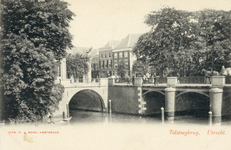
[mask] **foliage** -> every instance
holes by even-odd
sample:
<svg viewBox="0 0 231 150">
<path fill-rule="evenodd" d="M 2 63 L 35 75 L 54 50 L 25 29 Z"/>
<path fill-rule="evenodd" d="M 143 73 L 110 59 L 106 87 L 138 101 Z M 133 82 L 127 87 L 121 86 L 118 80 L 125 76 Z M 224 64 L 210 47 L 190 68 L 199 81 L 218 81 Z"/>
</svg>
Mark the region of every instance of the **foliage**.
<svg viewBox="0 0 231 150">
<path fill-rule="evenodd" d="M 152 31 L 144 34 L 140 37 L 136 45 L 133 50 L 133 53 L 137 56 L 138 60 L 140 60 L 144 62 L 148 62 L 150 65 L 154 66 L 158 69 L 164 70 L 167 67 L 175 69 L 176 65 L 174 57 L 178 51 L 184 51 L 185 49 L 189 49 L 195 39 L 194 33 L 195 29 L 195 23 L 191 21 L 192 13 L 184 11 L 175 10 L 174 8 L 164 8 L 159 11 L 154 11 L 147 16 L 145 23 L 152 27 Z"/>
<path fill-rule="evenodd" d="M 196 18 L 198 21 L 198 36 L 201 40 L 197 41 L 202 45 L 199 50 L 203 51 L 202 55 L 204 58 L 202 62 L 203 68 L 219 71 L 220 70 L 222 65 L 226 65 L 226 61 L 228 61 L 228 56 L 231 52 L 231 30 L 230 28 L 231 24 L 230 19 L 231 21 L 231 12 L 210 10 L 204 10 L 195 13 Z"/>
<path fill-rule="evenodd" d="M 89 67 L 87 62 L 89 62 L 89 58 L 88 57 L 78 53 L 77 53 L 73 55 L 70 54 L 66 59 L 66 61 L 67 73 L 69 77 L 71 76 L 75 77 L 73 78 L 75 79 L 82 76 L 88 72 Z"/>
<path fill-rule="evenodd" d="M 128 68 L 128 67 L 124 60 L 122 60 L 118 62 L 117 73 L 118 75 L 122 77 L 126 75 Z"/>
<path fill-rule="evenodd" d="M 154 67 L 150 66 L 149 65 L 149 64 L 141 62 L 142 61 L 138 61 L 136 60 L 133 65 L 132 68 L 133 73 L 134 73 L 144 76 L 142 75 L 146 75 L 148 73 L 152 75 L 155 73 L 156 73 L 156 69 Z"/>
<path fill-rule="evenodd" d="M 66 53 L 65 49 L 68 47 L 72 47 L 70 34 L 68 30 L 69 22 L 72 19 L 73 13 L 67 9 L 67 3 L 58 0 L 47 3 L 43 2 L 37 2 L 21 0 L 8 0 L 2 2 L 1 8 L 2 18 L 2 22 L 1 26 L 2 30 L 2 39 L 1 43 L 2 47 L 1 68 L 1 89 L 3 94 L 4 106 L 4 119 L 10 119 L 8 118 L 24 121 L 35 121 L 40 119 L 45 115 L 57 108 L 58 103 L 60 100 L 60 95 L 63 91 L 63 87 L 59 85 L 54 85 L 55 75 L 55 59 L 59 60 L 63 58 Z"/>
<path fill-rule="evenodd" d="M 20 34 L 25 34 L 28 40 L 29 40 L 37 47 L 41 44 L 45 46 L 47 51 L 52 51 L 56 59 L 59 60 L 65 57 L 66 53 L 66 48 L 68 47 L 70 48 L 74 46 L 70 43 L 72 38 L 70 34 L 68 29 L 70 20 L 72 20 L 73 13 L 67 8 L 67 3 L 59 0 L 57 0 L 50 2 L 37 2 L 22 0 L 8 0 L 3 2 L 2 11 L 2 20 L 3 24 L 2 25 L 3 39 L 9 38 L 10 34 L 22 35 Z"/>
<path fill-rule="evenodd" d="M 177 10 L 173 8 L 164 8 L 159 11 L 155 11 L 147 15 L 145 23 L 153 28 L 151 31 L 146 33 L 141 36 L 133 49 L 133 53 L 137 56 L 137 59 L 143 62 L 148 62 L 149 65 L 154 66 L 163 73 L 163 70 L 167 68 L 179 73 L 181 76 L 196 75 L 200 75 L 202 69 L 220 70 L 222 65 L 227 64 L 229 59 L 228 56 L 231 51 L 231 42 L 230 38 L 231 34 L 230 26 L 231 12 L 210 10 L 206 10 L 195 12 L 189 12 Z"/>
</svg>

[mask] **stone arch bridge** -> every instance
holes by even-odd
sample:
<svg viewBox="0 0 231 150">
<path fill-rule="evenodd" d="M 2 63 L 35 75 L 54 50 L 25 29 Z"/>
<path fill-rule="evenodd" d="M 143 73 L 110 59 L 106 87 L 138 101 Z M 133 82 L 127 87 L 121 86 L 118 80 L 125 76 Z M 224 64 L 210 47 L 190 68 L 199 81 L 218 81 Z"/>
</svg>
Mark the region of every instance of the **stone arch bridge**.
<svg viewBox="0 0 231 150">
<path fill-rule="evenodd" d="M 67 117 L 69 114 L 69 107 L 72 108 L 76 108 L 78 102 L 78 104 L 86 105 L 88 108 L 88 110 L 99 111 L 105 112 L 107 111 L 108 101 L 108 79 L 106 78 L 107 79 L 102 78 L 99 83 L 81 83 L 75 84 L 77 83 L 71 84 L 69 83 L 71 82 L 65 83 L 66 82 L 61 83 L 65 88 L 63 95 L 62 101 L 59 102 L 59 109 L 54 113 L 58 116 L 63 115 L 63 112 Z M 99 103 L 97 105 L 98 108 L 94 108 L 92 109 L 91 105 L 97 104 L 95 103 Z M 87 110 L 84 108 L 79 107 L 79 109 Z M 84 99 L 88 99 L 88 101 L 84 101 Z M 89 104 L 89 99 L 91 99 L 91 101 Z"/>
<path fill-rule="evenodd" d="M 209 110 L 207 111 L 212 111 L 213 117 L 213 122 L 217 123 L 221 122 L 222 115 L 225 114 L 231 115 L 231 97 L 229 93 L 231 93 L 231 86 L 225 84 L 224 77 L 216 77 L 212 78 L 212 84 L 177 84 L 177 77 L 168 77 L 166 84 L 155 86 L 148 86 L 142 85 L 142 78 L 135 78 L 135 85 L 115 84 L 114 79 L 102 78 L 100 79 L 100 83 L 78 84 L 74 85 L 69 84 L 65 84 L 65 91 L 63 95 L 63 98 L 59 105 L 59 110 L 55 113 L 61 115 L 65 112 L 65 114 L 69 114 L 69 107 L 78 107 L 80 103 L 88 106 L 89 110 L 107 112 L 109 111 L 108 104 L 109 100 L 111 100 L 111 109 L 113 113 L 135 114 L 138 115 L 146 115 L 150 112 L 153 111 L 158 107 L 163 106 L 165 109 L 165 113 L 166 119 L 171 121 L 174 120 L 175 113 L 179 107 L 185 107 L 183 106 L 177 106 L 176 104 L 181 96 L 189 94 L 190 98 L 190 93 L 197 94 L 196 98 L 202 96 L 202 99 L 206 99 L 202 104 L 199 99 L 200 105 L 206 105 L 206 107 L 201 107 Z M 151 97 L 159 97 L 161 102 L 144 99 L 146 95 L 151 95 Z M 87 102 L 87 100 L 78 101 L 74 100 L 81 97 L 90 98 L 93 100 Z M 192 103 L 186 105 L 187 109 L 194 106 L 192 101 Z M 96 109 L 92 107 L 90 107 L 96 105 L 101 106 Z M 90 93 L 87 97 L 83 96 L 85 94 Z M 97 102 L 93 101 L 97 98 Z M 225 101 L 224 99 L 229 99 Z"/>
</svg>

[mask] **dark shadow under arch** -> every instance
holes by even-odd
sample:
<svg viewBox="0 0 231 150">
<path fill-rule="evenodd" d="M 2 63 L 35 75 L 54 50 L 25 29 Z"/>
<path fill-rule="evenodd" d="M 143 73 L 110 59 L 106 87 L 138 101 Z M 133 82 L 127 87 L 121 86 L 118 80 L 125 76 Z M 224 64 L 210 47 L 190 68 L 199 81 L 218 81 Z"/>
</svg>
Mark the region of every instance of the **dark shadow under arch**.
<svg viewBox="0 0 231 150">
<path fill-rule="evenodd" d="M 165 96 L 163 92 L 157 91 L 148 91 L 143 94 L 143 98 L 146 103 L 145 105 L 146 109 L 145 111 L 145 115 L 153 115 L 153 117 L 160 117 L 161 111 L 161 107 L 165 108 Z"/>
<path fill-rule="evenodd" d="M 82 90 L 76 93 L 71 99 L 69 103 L 69 107 L 70 111 L 73 110 L 79 110 L 96 111 L 101 112 L 105 111 L 105 105 L 103 100 L 101 96 L 96 92 L 95 91 L 86 89 L 87 90 Z"/>
<path fill-rule="evenodd" d="M 185 92 L 181 93 L 176 96 L 175 105 L 176 115 L 179 116 L 189 115 L 193 116 L 206 118 L 208 117 L 208 113 L 210 109 L 210 99 L 208 95 L 204 93 L 196 92 Z"/>
<path fill-rule="evenodd" d="M 182 95 L 186 93 L 196 93 L 201 94 L 209 98 L 210 98 L 209 95 L 205 94 L 207 93 L 200 92 L 196 92 L 186 91 L 187 92 L 182 92 L 175 97 L 177 98 Z"/>
<path fill-rule="evenodd" d="M 166 94 L 161 91 L 147 91 L 141 95 L 143 95 L 143 96 L 151 92 L 156 92 L 161 94 L 165 96 L 165 95 Z"/>
</svg>

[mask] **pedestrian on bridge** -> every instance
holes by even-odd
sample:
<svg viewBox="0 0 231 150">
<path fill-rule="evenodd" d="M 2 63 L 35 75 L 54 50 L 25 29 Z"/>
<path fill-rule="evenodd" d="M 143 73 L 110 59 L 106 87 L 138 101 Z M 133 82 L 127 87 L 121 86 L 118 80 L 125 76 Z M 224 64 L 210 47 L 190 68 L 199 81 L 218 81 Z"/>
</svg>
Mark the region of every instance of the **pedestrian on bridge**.
<svg viewBox="0 0 231 150">
<path fill-rule="evenodd" d="M 157 80 L 156 74 L 155 72 L 153 76 L 154 80 L 154 86 L 157 85 L 158 85 Z"/>
<path fill-rule="evenodd" d="M 132 77 L 132 83 L 134 87 L 135 79 L 134 74 Z"/>
</svg>

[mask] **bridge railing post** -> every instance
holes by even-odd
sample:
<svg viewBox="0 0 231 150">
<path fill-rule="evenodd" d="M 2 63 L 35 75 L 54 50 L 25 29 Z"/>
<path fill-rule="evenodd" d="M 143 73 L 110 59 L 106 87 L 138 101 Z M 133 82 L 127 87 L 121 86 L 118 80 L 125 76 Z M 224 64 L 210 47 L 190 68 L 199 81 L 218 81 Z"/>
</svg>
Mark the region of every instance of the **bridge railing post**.
<svg viewBox="0 0 231 150">
<path fill-rule="evenodd" d="M 212 87 L 223 87 L 225 84 L 225 76 L 212 76 L 211 79 Z"/>
<path fill-rule="evenodd" d="M 114 85 L 115 81 L 115 79 L 113 78 L 108 78 L 108 85 L 110 86 Z"/>
<path fill-rule="evenodd" d="M 134 85 L 137 86 L 142 86 L 142 82 L 143 82 L 141 77 L 137 77 L 136 76 Z"/>
<path fill-rule="evenodd" d="M 177 84 L 177 77 L 167 77 L 167 87 L 175 87 Z"/>
<path fill-rule="evenodd" d="M 108 78 L 100 78 L 100 85 L 103 86 L 108 86 Z"/>
</svg>

